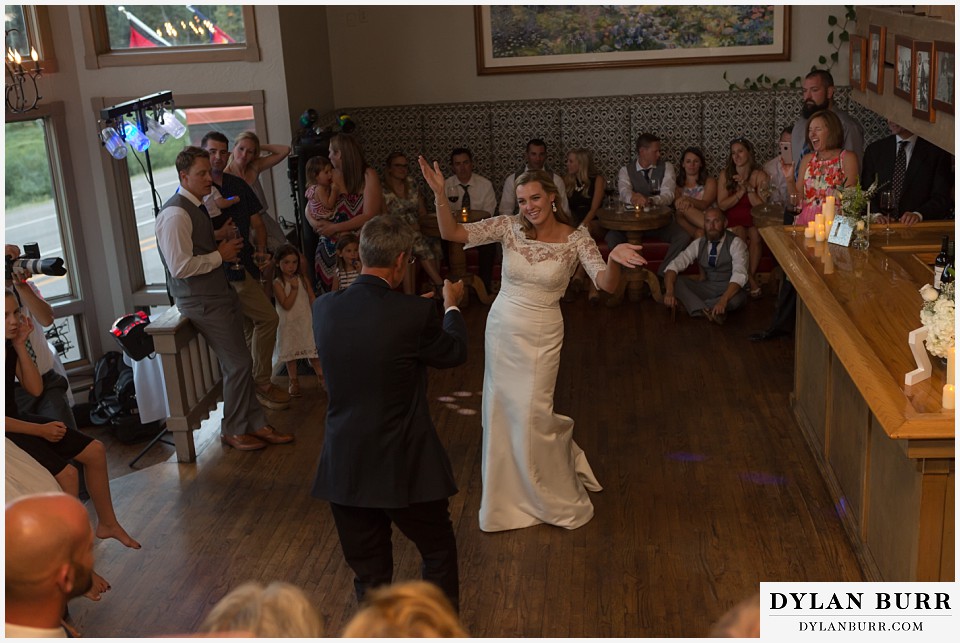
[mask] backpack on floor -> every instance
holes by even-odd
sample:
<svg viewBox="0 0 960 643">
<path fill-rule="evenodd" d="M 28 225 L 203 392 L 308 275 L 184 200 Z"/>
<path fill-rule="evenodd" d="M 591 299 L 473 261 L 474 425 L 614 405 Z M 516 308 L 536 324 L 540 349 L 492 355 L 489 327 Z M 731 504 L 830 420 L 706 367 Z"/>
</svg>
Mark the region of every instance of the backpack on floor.
<svg viewBox="0 0 960 643">
<path fill-rule="evenodd" d="M 139 418 L 132 368 L 123 362 L 123 355 L 117 351 L 108 351 L 95 363 L 94 382 L 90 395 L 90 420 L 95 425 L 103 425 L 132 416 Z"/>
</svg>

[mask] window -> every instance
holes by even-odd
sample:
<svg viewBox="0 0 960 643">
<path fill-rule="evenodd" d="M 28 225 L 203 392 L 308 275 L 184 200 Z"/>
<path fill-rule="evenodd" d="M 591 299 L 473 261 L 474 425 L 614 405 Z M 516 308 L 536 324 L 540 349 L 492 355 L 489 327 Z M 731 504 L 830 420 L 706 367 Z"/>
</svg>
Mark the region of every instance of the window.
<svg viewBox="0 0 960 643">
<path fill-rule="evenodd" d="M 258 61 L 259 57 L 254 19 L 254 7 L 246 5 L 132 5 L 91 6 L 81 12 L 87 54 L 86 61 L 88 68 L 133 65 L 231 61 L 235 60 Z"/>
<path fill-rule="evenodd" d="M 51 73 L 57 70 L 56 60 L 54 55 L 53 42 L 46 7 L 27 5 L 4 5 L 5 19 L 5 31 L 16 30 L 8 35 L 5 48 L 11 48 L 20 53 L 24 59 L 29 59 L 31 48 L 35 48 L 44 73 Z"/>
<path fill-rule="evenodd" d="M 54 308 L 56 321 L 45 333 L 67 367 L 81 366 L 88 361 L 88 334 L 83 322 L 92 311 L 83 299 L 85 271 L 75 245 L 80 233 L 71 214 L 77 212 L 74 184 L 69 166 L 63 164 L 61 159 L 70 157 L 65 138 L 56 134 L 65 130 L 63 103 L 42 103 L 39 109 L 23 114 L 8 114 L 5 126 L 5 242 L 18 245 L 23 250 L 25 244 L 38 243 L 41 258 L 62 257 L 67 270 L 66 276 L 35 275 L 33 281 L 43 296 Z"/>
<path fill-rule="evenodd" d="M 170 139 L 162 145 L 152 144 L 149 149 L 158 203 L 162 205 L 178 187 L 179 181 L 174 163 L 178 153 L 186 144 L 199 145 L 204 134 L 211 130 L 216 130 L 225 134 L 231 142 L 241 131 L 255 129 L 254 109 L 251 105 L 240 106 L 193 108 L 177 111 L 177 118 L 188 127 L 188 131 L 182 140 Z M 126 161 L 136 220 L 136 227 L 145 286 L 162 286 L 166 283 L 155 235 L 155 215 L 142 156 L 128 148 Z"/>
</svg>

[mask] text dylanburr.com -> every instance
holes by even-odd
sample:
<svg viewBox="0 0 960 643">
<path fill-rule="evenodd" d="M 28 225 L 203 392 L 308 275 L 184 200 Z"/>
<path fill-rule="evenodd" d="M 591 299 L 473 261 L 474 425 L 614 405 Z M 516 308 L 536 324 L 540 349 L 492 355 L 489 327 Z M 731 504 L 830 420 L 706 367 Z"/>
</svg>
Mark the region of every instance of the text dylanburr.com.
<svg viewBox="0 0 960 643">
<path fill-rule="evenodd" d="M 958 623 L 954 619 L 954 607 L 960 599 L 956 583 L 910 582 L 902 583 L 803 583 L 763 582 L 760 589 L 761 639 L 794 641 L 803 639 L 818 640 L 831 635 L 845 640 L 877 640 L 881 637 L 902 641 L 943 640 L 957 631 Z"/>
</svg>

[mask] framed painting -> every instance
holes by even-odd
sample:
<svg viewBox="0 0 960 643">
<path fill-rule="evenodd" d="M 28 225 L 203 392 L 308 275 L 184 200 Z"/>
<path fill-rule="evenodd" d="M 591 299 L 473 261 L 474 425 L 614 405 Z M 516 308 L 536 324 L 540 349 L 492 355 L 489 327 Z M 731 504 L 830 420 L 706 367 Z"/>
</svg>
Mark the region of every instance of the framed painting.
<svg viewBox="0 0 960 643">
<path fill-rule="evenodd" d="M 475 28 L 478 75 L 620 67 L 790 60 L 790 7 L 779 5 L 544 5 L 532 6 L 510 5 L 475 6 Z"/>
<path fill-rule="evenodd" d="M 954 42 L 934 41 L 933 52 L 933 80 L 931 90 L 933 98 L 932 105 L 938 111 L 954 114 Z"/>
<path fill-rule="evenodd" d="M 856 35 L 851 35 L 849 42 L 849 70 L 850 86 L 860 91 L 865 91 L 866 85 L 866 77 L 865 73 L 866 65 L 866 38 Z"/>
<path fill-rule="evenodd" d="M 913 74 L 912 84 L 913 88 L 912 101 L 914 117 L 929 122 L 934 122 L 935 118 L 932 103 L 931 86 L 932 82 L 931 78 L 933 46 L 932 42 L 914 41 Z"/>
<path fill-rule="evenodd" d="M 902 36 L 896 36 L 895 40 L 894 77 L 894 94 L 908 101 L 912 100 L 913 51 L 913 40 Z"/>
<path fill-rule="evenodd" d="M 870 25 L 869 29 L 868 44 L 868 66 L 866 84 L 867 88 L 878 94 L 883 94 L 883 88 L 886 30 L 885 26 Z"/>
</svg>

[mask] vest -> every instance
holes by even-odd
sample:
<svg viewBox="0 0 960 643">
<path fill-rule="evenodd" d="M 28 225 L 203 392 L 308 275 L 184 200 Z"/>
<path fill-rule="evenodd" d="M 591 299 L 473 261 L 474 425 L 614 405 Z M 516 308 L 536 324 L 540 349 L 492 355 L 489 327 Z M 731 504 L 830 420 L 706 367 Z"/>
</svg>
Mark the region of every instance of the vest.
<svg viewBox="0 0 960 643">
<path fill-rule="evenodd" d="M 651 189 L 649 183 L 642 172 L 637 169 L 637 162 L 627 164 L 627 169 L 633 191 L 641 194 L 645 196 L 650 196 Z M 661 159 L 654 167 L 650 177 L 657 179 L 661 187 L 664 179 L 666 162 Z"/>
<path fill-rule="evenodd" d="M 205 274 L 192 276 L 184 279 L 175 278 L 171 274 L 165 258 L 161 251 L 160 256 L 166 273 L 169 292 L 175 298 L 218 295 L 224 294 L 229 287 L 223 270 L 217 269 Z M 217 250 L 211 218 L 177 191 L 164 205 L 163 209 L 170 207 L 178 207 L 186 211 L 191 220 L 192 232 L 193 256 L 208 254 Z"/>
<path fill-rule="evenodd" d="M 709 267 L 709 240 L 705 237 L 701 237 L 698 253 L 698 261 L 701 271 L 707 281 L 724 282 L 729 282 L 732 275 L 732 255 L 730 249 L 731 244 L 736 237 L 736 235 L 729 231 L 725 231 L 724 236 L 724 241 L 718 252 L 716 267 Z"/>
</svg>

